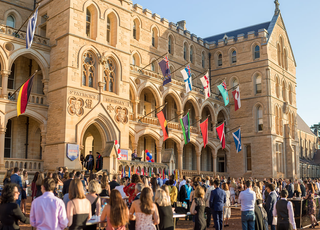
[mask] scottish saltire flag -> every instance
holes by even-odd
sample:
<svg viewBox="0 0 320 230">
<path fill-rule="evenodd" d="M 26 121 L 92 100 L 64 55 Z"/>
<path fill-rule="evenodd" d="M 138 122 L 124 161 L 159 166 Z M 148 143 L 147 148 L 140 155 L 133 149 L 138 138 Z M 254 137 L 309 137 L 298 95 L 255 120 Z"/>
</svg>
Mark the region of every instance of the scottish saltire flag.
<svg viewBox="0 0 320 230">
<path fill-rule="evenodd" d="M 164 77 L 163 86 L 171 82 L 171 74 L 169 66 L 169 61 L 166 55 L 162 61 L 158 63 L 161 69 L 162 73 Z"/>
<path fill-rule="evenodd" d="M 241 151 L 242 150 L 241 137 L 241 132 L 240 127 L 236 132 L 232 133 L 233 135 L 234 140 L 236 147 L 237 153 Z"/>
<path fill-rule="evenodd" d="M 210 97 L 210 89 L 209 76 L 209 72 L 208 72 L 201 78 L 200 79 L 204 88 L 205 98 L 205 100 Z"/>
<path fill-rule="evenodd" d="M 191 72 L 189 64 L 187 67 L 182 70 L 181 69 L 181 73 L 182 73 L 185 84 L 186 89 L 186 93 L 190 92 L 191 90 L 192 92 L 192 85 Z"/>
<path fill-rule="evenodd" d="M 29 20 L 27 27 L 26 36 L 26 49 L 32 48 L 31 47 L 33 40 L 36 26 L 37 20 L 38 10 L 39 6 L 38 6 L 34 13 Z"/>
<path fill-rule="evenodd" d="M 241 108 L 240 92 L 239 86 L 232 92 L 234 99 L 235 107 L 235 111 L 236 111 Z"/>
<path fill-rule="evenodd" d="M 190 125 L 189 112 L 181 119 L 180 120 L 180 121 L 183 133 L 185 144 L 186 144 L 190 142 Z"/>
<path fill-rule="evenodd" d="M 227 89 L 226 84 L 227 83 L 223 82 L 221 84 L 217 86 L 222 96 L 225 103 L 225 105 L 226 107 L 229 103 L 229 98 Z"/>
</svg>

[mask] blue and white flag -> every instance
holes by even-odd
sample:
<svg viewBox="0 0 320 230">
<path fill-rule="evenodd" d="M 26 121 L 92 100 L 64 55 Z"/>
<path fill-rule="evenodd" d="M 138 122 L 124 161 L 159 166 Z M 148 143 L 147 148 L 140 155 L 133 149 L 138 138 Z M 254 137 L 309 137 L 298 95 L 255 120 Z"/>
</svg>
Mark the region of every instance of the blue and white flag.
<svg viewBox="0 0 320 230">
<path fill-rule="evenodd" d="M 236 132 L 232 133 L 234 138 L 234 140 L 236 147 L 237 153 L 241 151 L 242 150 L 241 137 L 241 132 L 240 127 Z"/>
<path fill-rule="evenodd" d="M 183 76 L 186 88 L 186 93 L 190 92 L 191 90 L 192 92 L 192 85 L 191 72 L 189 64 L 187 67 L 181 70 L 181 72 Z"/>
<path fill-rule="evenodd" d="M 31 47 L 33 40 L 36 26 L 37 20 L 38 10 L 39 6 L 38 6 L 34 13 L 29 20 L 27 27 L 26 38 L 26 49 L 29 49 Z"/>
</svg>

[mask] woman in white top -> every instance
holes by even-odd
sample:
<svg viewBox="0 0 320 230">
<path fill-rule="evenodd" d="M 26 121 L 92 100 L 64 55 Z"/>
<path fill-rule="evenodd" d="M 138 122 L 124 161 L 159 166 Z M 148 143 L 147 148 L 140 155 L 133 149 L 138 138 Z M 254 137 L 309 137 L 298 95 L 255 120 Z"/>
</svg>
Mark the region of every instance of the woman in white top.
<svg viewBox="0 0 320 230">
<path fill-rule="evenodd" d="M 160 222 L 158 210 L 157 206 L 153 203 L 152 199 L 153 195 L 153 191 L 148 187 L 142 190 L 139 200 L 135 200 L 132 204 L 130 210 L 130 220 L 136 220 L 135 230 L 156 230 L 155 224 L 157 226 Z"/>
<path fill-rule="evenodd" d="M 223 205 L 227 206 L 230 206 L 230 193 L 229 188 L 227 184 L 228 183 L 223 183 L 222 185 L 222 189 L 225 191 L 226 195 L 226 203 Z M 224 208 L 224 216 L 225 222 L 223 223 L 225 223 L 224 227 L 225 227 L 229 226 L 228 221 L 230 219 L 231 215 L 231 208 Z"/>
<path fill-rule="evenodd" d="M 127 182 L 126 178 L 122 178 L 120 181 L 120 186 L 116 186 L 115 189 L 119 191 L 122 197 L 122 198 L 126 198 L 127 196 L 124 191 L 123 188 L 128 185 L 126 184 Z"/>
</svg>

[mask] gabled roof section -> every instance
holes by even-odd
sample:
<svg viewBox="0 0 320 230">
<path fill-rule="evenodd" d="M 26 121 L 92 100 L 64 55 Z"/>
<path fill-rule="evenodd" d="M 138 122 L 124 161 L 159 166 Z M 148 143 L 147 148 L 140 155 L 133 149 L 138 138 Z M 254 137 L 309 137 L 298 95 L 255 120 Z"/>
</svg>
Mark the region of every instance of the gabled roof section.
<svg viewBox="0 0 320 230">
<path fill-rule="evenodd" d="M 271 22 L 264 22 L 266 23 L 262 23 L 255 25 L 236 30 L 223 33 L 202 39 L 210 43 L 214 42 L 218 43 L 219 40 L 224 38 L 225 36 L 230 37 L 234 37 L 237 41 L 237 36 L 240 34 L 244 34 L 245 37 L 247 37 L 248 32 L 250 32 L 254 31 L 257 36 L 260 29 L 264 29 L 268 30 L 270 23 Z"/>
<path fill-rule="evenodd" d="M 310 128 L 301 117 L 297 114 L 297 129 L 309 134 L 312 135 L 316 136 L 311 130 Z"/>
<path fill-rule="evenodd" d="M 279 20 L 281 20 L 281 24 L 278 24 L 281 28 L 282 26 L 284 30 L 289 44 L 292 55 L 295 65 L 296 66 L 297 66 L 296 61 L 294 55 L 294 54 L 290 41 L 285 25 L 283 19 L 281 15 L 281 13 L 278 14 L 273 16 L 273 17 L 271 21 L 268 29 L 266 30 L 268 30 L 269 38 L 270 38 L 271 35 L 274 29 L 274 28 L 278 21 Z M 268 41 L 270 40 L 268 38 L 267 43 L 270 42 Z"/>
</svg>

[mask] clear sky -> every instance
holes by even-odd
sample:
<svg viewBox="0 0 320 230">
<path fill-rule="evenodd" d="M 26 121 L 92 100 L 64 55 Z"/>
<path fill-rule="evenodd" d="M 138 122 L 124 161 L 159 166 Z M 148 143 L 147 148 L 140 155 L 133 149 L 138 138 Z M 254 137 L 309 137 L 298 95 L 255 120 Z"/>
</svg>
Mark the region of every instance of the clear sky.
<svg viewBox="0 0 320 230">
<path fill-rule="evenodd" d="M 320 122 L 320 97 L 317 92 L 320 87 L 320 74 L 317 72 L 320 67 L 320 60 L 315 57 L 320 54 L 320 47 L 319 43 L 320 37 L 320 0 L 310 0 L 306 1 L 298 0 L 279 0 L 281 13 L 286 27 L 297 64 L 296 72 L 297 82 L 297 101 L 298 113 L 305 121 L 309 126 Z M 202 38 L 265 22 L 271 21 L 274 13 L 275 5 L 273 0 L 242 0 L 244 1 L 235 0 L 223 1 L 213 0 L 132 0 L 136 3 L 167 19 L 171 22 L 175 23 L 181 20 L 186 20 L 186 29 Z"/>
</svg>

